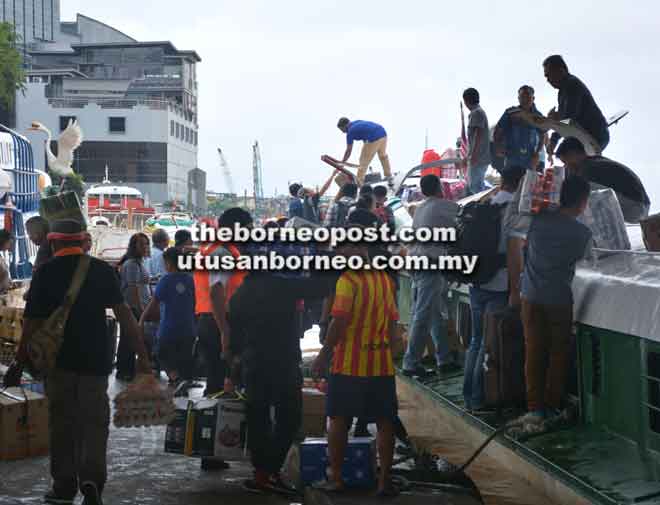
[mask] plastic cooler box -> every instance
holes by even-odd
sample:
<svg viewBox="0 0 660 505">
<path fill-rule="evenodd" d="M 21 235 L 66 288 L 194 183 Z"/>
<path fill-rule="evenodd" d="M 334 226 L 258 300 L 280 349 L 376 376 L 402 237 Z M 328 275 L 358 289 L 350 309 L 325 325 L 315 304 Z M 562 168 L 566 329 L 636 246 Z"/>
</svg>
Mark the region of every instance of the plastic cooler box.
<svg viewBox="0 0 660 505">
<path fill-rule="evenodd" d="M 372 487 L 376 481 L 376 443 L 374 438 L 349 438 L 342 469 L 342 476 L 347 487 L 360 488 Z M 327 480 L 328 476 L 327 472 L 329 463 L 327 438 L 308 438 L 300 445 L 300 477 L 303 485 L 309 485 L 315 482 Z"/>
</svg>

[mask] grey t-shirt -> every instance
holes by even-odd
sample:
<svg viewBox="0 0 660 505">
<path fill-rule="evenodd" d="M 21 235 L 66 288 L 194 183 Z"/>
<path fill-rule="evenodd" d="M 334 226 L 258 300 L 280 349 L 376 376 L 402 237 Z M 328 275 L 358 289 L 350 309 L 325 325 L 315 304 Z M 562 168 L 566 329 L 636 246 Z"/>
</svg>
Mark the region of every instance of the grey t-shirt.
<svg viewBox="0 0 660 505">
<path fill-rule="evenodd" d="M 490 163 L 490 147 L 488 119 L 484 110 L 479 105 L 478 107 L 471 111 L 468 117 L 468 166 L 481 167 Z M 478 145 L 475 143 L 478 130 L 482 131 L 481 132 Z M 471 163 L 473 153 L 476 153 L 477 162 L 474 164 Z"/>
<path fill-rule="evenodd" d="M 415 211 L 412 225 L 413 229 L 440 227 L 454 227 L 456 222 L 456 216 L 460 207 L 455 202 L 435 197 L 428 197 L 425 201 L 420 204 Z M 447 244 L 442 243 L 428 242 L 421 243 L 417 242 L 410 247 L 410 254 L 416 256 L 425 256 L 436 258 L 441 255 L 445 254 Z"/>
<path fill-rule="evenodd" d="M 546 212 L 533 217 L 527 237 L 523 272 L 521 278 L 521 295 L 526 300 L 533 303 L 549 305 L 568 305 L 573 303 L 572 286 L 576 263 L 587 255 L 591 242 L 592 234 L 588 227 L 571 217 L 558 212 Z"/>
<path fill-rule="evenodd" d="M 134 259 L 128 259 L 123 264 L 121 268 L 121 292 L 130 305 L 130 298 L 128 292 L 129 287 L 137 286 L 138 294 L 143 310 L 150 301 L 151 295 L 149 282 L 150 278 L 150 272 L 147 265 L 141 261 Z M 138 308 L 133 305 L 132 308 Z"/>
</svg>

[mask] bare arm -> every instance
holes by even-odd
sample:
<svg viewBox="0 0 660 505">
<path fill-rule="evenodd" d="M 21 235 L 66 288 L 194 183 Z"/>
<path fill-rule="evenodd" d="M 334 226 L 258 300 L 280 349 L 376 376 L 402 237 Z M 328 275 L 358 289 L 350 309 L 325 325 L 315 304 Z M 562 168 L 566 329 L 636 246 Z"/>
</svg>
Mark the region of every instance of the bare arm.
<svg viewBox="0 0 660 505">
<path fill-rule="evenodd" d="M 520 295 L 520 276 L 522 272 L 523 264 L 522 253 L 523 239 L 515 237 L 510 237 L 507 243 L 507 266 L 509 277 L 510 294 L 509 297 L 509 305 L 513 307 L 517 307 L 521 304 Z"/>
<path fill-rule="evenodd" d="M 472 165 L 474 165 L 476 160 L 477 153 L 476 146 L 480 145 L 482 134 L 483 136 L 483 128 L 478 128 L 477 127 L 475 136 L 474 145 L 475 147 L 472 148 L 472 152 L 470 156 L 470 161 Z"/>
<path fill-rule="evenodd" d="M 327 191 L 331 185 L 338 170 L 334 170 L 330 176 L 318 192 L 319 197 L 322 197 Z"/>
<path fill-rule="evenodd" d="M 343 157 L 342 162 L 347 162 L 350 157 L 352 152 L 353 144 L 347 144 L 347 147 Z"/>
<path fill-rule="evenodd" d="M 230 346 L 231 342 L 230 330 L 226 315 L 225 298 L 225 291 L 222 283 L 218 282 L 211 287 L 211 293 L 210 293 L 212 305 L 213 316 L 221 333 L 221 349 L 226 358 L 230 356 L 231 352 Z"/>
<path fill-rule="evenodd" d="M 143 325 L 145 321 L 155 321 L 159 320 L 160 313 L 159 306 L 159 301 L 153 296 L 146 308 L 142 314 L 139 322 L 139 326 Z"/>
</svg>

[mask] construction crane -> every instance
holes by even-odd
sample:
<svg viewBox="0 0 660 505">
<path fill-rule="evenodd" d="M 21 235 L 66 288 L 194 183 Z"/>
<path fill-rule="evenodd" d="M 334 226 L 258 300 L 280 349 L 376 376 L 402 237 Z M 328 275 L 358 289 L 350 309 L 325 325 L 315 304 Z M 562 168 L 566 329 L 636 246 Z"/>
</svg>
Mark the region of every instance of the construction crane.
<svg viewBox="0 0 660 505">
<path fill-rule="evenodd" d="M 220 160 L 220 164 L 225 182 L 227 186 L 227 189 L 230 194 L 234 194 L 233 182 L 232 179 L 230 169 L 221 149 L 222 148 L 218 148 L 218 152 Z"/>
<path fill-rule="evenodd" d="M 262 174 L 260 153 L 258 141 L 255 141 L 253 148 L 253 181 L 254 187 L 255 207 L 257 204 L 257 202 L 262 200 L 264 196 L 263 193 Z"/>
</svg>

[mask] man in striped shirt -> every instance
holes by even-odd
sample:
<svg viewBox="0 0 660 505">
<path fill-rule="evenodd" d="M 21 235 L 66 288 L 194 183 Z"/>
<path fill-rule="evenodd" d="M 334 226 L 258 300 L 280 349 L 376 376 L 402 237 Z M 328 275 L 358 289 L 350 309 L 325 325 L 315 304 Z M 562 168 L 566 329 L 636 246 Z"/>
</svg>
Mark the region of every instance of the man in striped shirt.
<svg viewBox="0 0 660 505">
<path fill-rule="evenodd" d="M 349 422 L 353 417 L 359 417 L 378 424 L 378 449 L 381 463 L 378 487 L 378 495 L 385 496 L 396 494 L 389 479 L 394 447 L 393 422 L 396 418 L 398 409 L 396 394 L 394 372 L 390 343 L 394 335 L 394 324 L 399 319 L 396 307 L 394 285 L 388 274 L 381 270 L 345 271 L 337 281 L 335 298 L 331 313 L 332 317 L 324 345 L 314 365 L 315 372 L 322 370 L 333 353 L 328 386 L 327 414 L 330 418 L 329 439 L 329 455 L 332 480 L 324 488 L 329 491 L 341 491 L 344 487 L 341 471 L 348 436 Z M 368 253 L 365 246 L 352 244 L 342 247 L 341 253 L 349 255 L 359 255 L 368 261 Z"/>
</svg>

